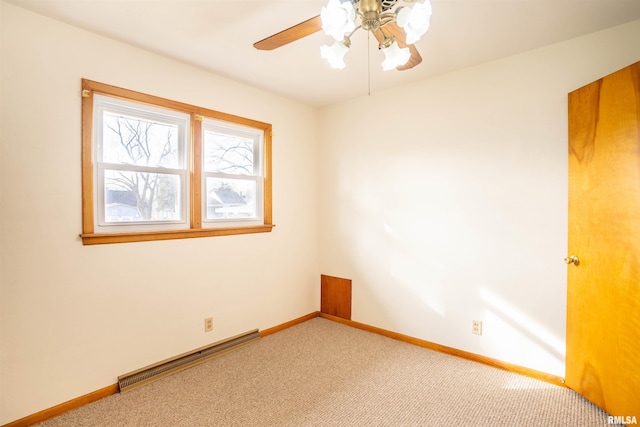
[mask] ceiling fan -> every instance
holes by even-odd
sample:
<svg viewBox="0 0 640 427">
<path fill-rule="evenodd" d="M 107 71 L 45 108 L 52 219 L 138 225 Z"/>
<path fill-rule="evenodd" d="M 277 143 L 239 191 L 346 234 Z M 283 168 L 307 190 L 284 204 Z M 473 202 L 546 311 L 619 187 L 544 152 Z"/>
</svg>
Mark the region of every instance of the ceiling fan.
<svg viewBox="0 0 640 427">
<path fill-rule="evenodd" d="M 399 0 L 329 0 L 328 5 L 322 8 L 321 14 L 254 43 L 255 48 L 261 50 L 272 50 L 322 30 L 336 40 L 332 46 L 321 46 L 321 54 L 333 68 L 343 68 L 345 64 L 343 58 L 351 44 L 350 38 L 359 28 L 370 32 L 378 39 L 379 47 L 385 54 L 386 59 L 383 63 L 383 69 L 409 70 L 422 62 L 422 57 L 413 44 L 428 30 L 431 13 L 431 6 L 429 0 L 404 0 L 405 3 L 415 3 L 412 8 L 400 6 L 393 10 Z M 356 17 L 360 21 L 357 26 Z"/>
</svg>

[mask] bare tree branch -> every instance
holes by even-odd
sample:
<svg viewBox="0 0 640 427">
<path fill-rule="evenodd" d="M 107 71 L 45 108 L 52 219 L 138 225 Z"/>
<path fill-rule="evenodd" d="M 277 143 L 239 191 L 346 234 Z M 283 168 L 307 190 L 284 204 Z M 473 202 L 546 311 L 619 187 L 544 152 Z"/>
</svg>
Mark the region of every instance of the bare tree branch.
<svg viewBox="0 0 640 427">
<path fill-rule="evenodd" d="M 161 165 L 165 159 L 175 154 L 172 127 L 143 120 L 123 117 L 115 117 L 115 123 L 105 122 L 105 126 L 116 136 L 116 140 L 123 149 L 131 163 L 136 165 L 155 166 Z M 128 172 L 118 171 L 118 177 L 109 179 L 110 183 L 135 195 L 137 208 L 142 218 L 147 219 L 152 219 L 154 205 L 158 187 L 161 177 L 159 173 L 138 172 L 132 171 Z M 165 188 L 166 197 L 175 201 L 174 188 L 170 185 Z M 159 141 L 157 132 L 152 132 L 154 127 L 167 130 L 165 136 Z M 157 161 L 154 161 L 154 155 L 157 155 Z M 161 147 L 157 142 L 163 141 Z M 157 140 L 154 144 L 154 133 Z"/>
</svg>

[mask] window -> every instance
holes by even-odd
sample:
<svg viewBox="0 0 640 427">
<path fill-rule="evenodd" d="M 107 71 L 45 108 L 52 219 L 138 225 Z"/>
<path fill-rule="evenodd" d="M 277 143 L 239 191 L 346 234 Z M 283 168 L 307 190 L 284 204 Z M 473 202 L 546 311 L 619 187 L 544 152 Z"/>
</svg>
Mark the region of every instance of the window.
<svg viewBox="0 0 640 427">
<path fill-rule="evenodd" d="M 255 222 L 260 220 L 262 213 L 262 202 L 261 163 L 257 160 L 261 159 L 262 134 L 254 129 L 235 126 L 222 122 L 206 119 L 203 125 L 204 132 L 203 143 L 203 187 L 205 191 L 203 211 L 203 220 L 207 226 L 224 226 L 227 222 L 232 223 L 239 221 Z"/>
<path fill-rule="evenodd" d="M 271 231 L 271 125 L 251 120 L 90 81 L 83 80 L 82 180 L 83 190 L 83 244 L 95 244 L 170 239 L 264 232 Z"/>
<path fill-rule="evenodd" d="M 166 229 L 189 228 L 188 213 L 189 175 L 187 166 L 190 119 L 188 114 L 166 110 L 96 94 L 94 98 L 93 135 L 95 173 L 94 184 L 96 197 L 94 213 L 94 224 L 97 232 L 104 233 L 135 230 L 146 231 Z"/>
</svg>

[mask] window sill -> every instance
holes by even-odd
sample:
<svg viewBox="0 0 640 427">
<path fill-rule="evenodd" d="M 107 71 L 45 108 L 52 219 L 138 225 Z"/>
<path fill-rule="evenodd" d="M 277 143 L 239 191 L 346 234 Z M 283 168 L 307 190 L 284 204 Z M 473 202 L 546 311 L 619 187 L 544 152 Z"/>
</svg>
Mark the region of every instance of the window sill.
<svg viewBox="0 0 640 427">
<path fill-rule="evenodd" d="M 168 240 L 192 238 L 220 236 L 270 232 L 275 225 L 268 224 L 259 226 L 226 228 L 193 229 L 161 231 L 121 233 L 103 233 L 81 234 L 83 245 L 92 245 L 118 243 L 124 243 L 146 241 Z"/>
</svg>

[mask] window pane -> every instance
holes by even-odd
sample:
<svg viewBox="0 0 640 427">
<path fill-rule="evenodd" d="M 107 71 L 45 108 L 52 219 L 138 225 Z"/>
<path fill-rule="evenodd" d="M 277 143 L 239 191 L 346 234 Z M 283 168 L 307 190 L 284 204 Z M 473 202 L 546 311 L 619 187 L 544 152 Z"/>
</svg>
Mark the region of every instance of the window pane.
<svg viewBox="0 0 640 427">
<path fill-rule="evenodd" d="M 208 172 L 249 175 L 254 175 L 254 143 L 253 139 L 219 133 L 211 131 L 204 131 L 204 169 Z"/>
<path fill-rule="evenodd" d="M 225 179 L 208 177 L 206 179 L 206 219 L 210 220 L 217 219 L 253 219 L 257 218 L 256 200 L 257 186 L 255 180 Z"/>
<path fill-rule="evenodd" d="M 104 214 L 105 222 L 110 223 L 135 222 L 168 221 L 181 220 L 181 211 L 180 176 L 172 174 L 149 173 L 114 170 L 105 170 L 104 189 Z"/>
<path fill-rule="evenodd" d="M 141 166 L 159 166 L 171 168 L 179 168 L 179 126 L 176 124 L 144 119 L 105 111 L 103 115 L 103 130 L 102 161 L 107 163 L 140 165 Z"/>
</svg>

